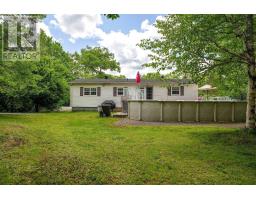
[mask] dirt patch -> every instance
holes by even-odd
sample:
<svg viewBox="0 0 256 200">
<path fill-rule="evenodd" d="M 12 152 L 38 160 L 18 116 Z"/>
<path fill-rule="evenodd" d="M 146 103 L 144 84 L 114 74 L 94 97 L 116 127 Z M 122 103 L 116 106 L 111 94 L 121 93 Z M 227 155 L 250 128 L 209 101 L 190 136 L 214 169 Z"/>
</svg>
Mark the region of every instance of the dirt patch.
<svg viewBox="0 0 256 200">
<path fill-rule="evenodd" d="M 163 122 L 148 122 L 142 121 L 132 120 L 125 118 L 126 119 L 121 119 L 115 122 L 114 125 L 119 127 L 126 126 L 211 126 L 216 127 L 235 128 L 244 128 L 246 124 L 242 123 L 211 123 L 193 122 L 186 122 L 188 123 L 180 122 L 169 122 L 171 123 Z"/>
<path fill-rule="evenodd" d="M 3 145 L 5 148 L 9 148 L 18 147 L 25 144 L 25 140 L 23 138 L 15 136 L 9 136 L 5 141 Z"/>
<path fill-rule="evenodd" d="M 8 149 L 21 146 L 25 144 L 26 142 L 24 138 L 20 133 L 22 133 L 23 129 L 25 129 L 25 127 L 21 125 L 15 124 L 8 124 L 8 126 L 3 127 L 0 136 L 0 144 L 4 149 Z"/>
<path fill-rule="evenodd" d="M 26 143 L 24 139 L 25 138 L 23 138 L 19 136 L 7 135 L 3 137 L 2 136 L 3 146 L 4 148 L 8 149 L 21 146 L 25 144 Z"/>
<path fill-rule="evenodd" d="M 10 125 L 8 126 L 3 128 L 3 132 L 8 133 L 6 134 L 11 134 L 15 132 L 19 132 L 21 130 L 25 129 L 25 127 L 21 125 L 19 125 L 13 124 L 15 125 Z"/>
<path fill-rule="evenodd" d="M 13 128 L 20 129 L 24 129 L 25 127 L 21 125 L 12 125 Z"/>
</svg>

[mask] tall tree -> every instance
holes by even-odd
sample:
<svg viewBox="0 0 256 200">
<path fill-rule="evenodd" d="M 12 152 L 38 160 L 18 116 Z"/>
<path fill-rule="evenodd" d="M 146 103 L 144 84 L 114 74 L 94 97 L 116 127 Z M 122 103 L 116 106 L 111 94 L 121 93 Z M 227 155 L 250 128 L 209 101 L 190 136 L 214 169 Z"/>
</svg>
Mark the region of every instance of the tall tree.
<svg viewBox="0 0 256 200">
<path fill-rule="evenodd" d="M 35 62 L 36 68 L 33 73 L 35 77 L 39 77 L 36 82 L 37 86 L 34 90 L 34 92 L 30 95 L 37 112 L 40 107 L 45 107 L 49 109 L 53 109 L 68 102 L 69 98 L 69 88 L 68 83 L 72 78 L 70 69 L 73 63 L 69 55 L 65 52 L 60 44 L 52 39 L 52 38 L 47 36 L 43 31 L 41 31 L 40 40 L 41 44 L 40 51 L 41 55 L 40 56 L 40 62 Z"/>
<path fill-rule="evenodd" d="M 118 14 L 105 14 L 103 15 L 107 17 L 106 18 L 113 20 L 114 20 L 120 17 L 120 15 Z"/>
<path fill-rule="evenodd" d="M 72 66 L 72 61 L 68 54 L 62 49 L 61 45 L 48 36 L 42 31 L 40 35 L 40 61 L 27 61 L 5 62 L 0 62 L 0 110 L 3 111 L 19 112 L 30 111 L 39 111 L 40 107 L 51 109 L 53 109 L 68 102 L 68 97 L 69 93 L 68 89 L 68 81 L 71 80 L 70 66 Z"/>
<path fill-rule="evenodd" d="M 115 71 L 120 72 L 120 66 L 119 62 L 116 61 L 113 53 L 109 52 L 110 51 L 106 48 L 98 47 L 87 47 L 83 49 L 82 48 L 80 53 L 76 52 L 73 56 L 74 60 L 76 64 L 74 69 L 73 70 L 73 71 L 75 75 L 80 77 L 84 77 L 92 75 L 96 75 L 100 77 L 105 75 L 106 70 Z"/>
<path fill-rule="evenodd" d="M 178 73 L 174 71 L 172 72 L 166 74 L 162 74 L 159 72 L 151 72 L 146 74 L 142 76 L 142 78 L 148 80 L 160 79 L 167 80 L 172 79 L 176 79 L 187 78 Z"/>
<path fill-rule="evenodd" d="M 165 77 L 158 72 L 153 73 L 155 72 L 149 72 L 151 73 L 148 73 L 142 76 L 142 79 L 149 80 L 160 79 Z"/>
<path fill-rule="evenodd" d="M 197 80 L 201 79 L 217 69 L 222 71 L 223 75 L 237 71 L 238 75 L 246 70 L 247 72 L 248 84 L 247 101 L 246 124 L 247 128 L 255 129 L 255 122 L 256 116 L 255 112 L 256 86 L 255 39 L 255 15 L 167 15 L 164 20 L 157 21 L 156 26 L 158 30 L 162 35 L 161 39 L 151 40 L 148 39 L 141 42 L 140 46 L 153 52 L 151 55 L 152 62 L 145 65 L 147 66 L 157 67 L 161 69 L 171 68 L 189 75 L 192 79 Z"/>
</svg>

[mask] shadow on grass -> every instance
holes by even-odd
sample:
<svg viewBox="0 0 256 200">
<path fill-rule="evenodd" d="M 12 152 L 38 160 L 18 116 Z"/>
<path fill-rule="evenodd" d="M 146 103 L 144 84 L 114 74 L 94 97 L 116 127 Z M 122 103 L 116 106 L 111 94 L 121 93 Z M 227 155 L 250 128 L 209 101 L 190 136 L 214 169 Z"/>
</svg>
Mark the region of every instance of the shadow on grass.
<svg viewBox="0 0 256 200">
<path fill-rule="evenodd" d="M 22 175 L 22 177 L 26 177 L 26 179 L 30 179 L 30 181 L 25 181 L 30 184 L 73 184 L 108 184 L 107 180 L 103 177 L 110 173 L 105 171 L 103 167 L 99 166 L 99 164 L 89 160 L 85 160 L 80 157 L 68 152 L 63 153 L 57 152 L 51 152 L 45 151 L 40 156 L 36 166 L 33 171 L 27 172 Z M 21 182 L 24 182 L 22 179 Z"/>
<path fill-rule="evenodd" d="M 223 145 L 240 146 L 242 145 L 247 146 L 256 145 L 256 134 L 247 132 L 244 129 L 234 130 L 225 129 L 221 130 L 222 129 L 215 131 L 217 130 L 212 131 L 210 130 L 206 130 L 206 132 L 191 132 L 193 133 L 189 135 L 195 139 L 196 138 L 203 142 L 207 144 L 214 145 Z"/>
</svg>

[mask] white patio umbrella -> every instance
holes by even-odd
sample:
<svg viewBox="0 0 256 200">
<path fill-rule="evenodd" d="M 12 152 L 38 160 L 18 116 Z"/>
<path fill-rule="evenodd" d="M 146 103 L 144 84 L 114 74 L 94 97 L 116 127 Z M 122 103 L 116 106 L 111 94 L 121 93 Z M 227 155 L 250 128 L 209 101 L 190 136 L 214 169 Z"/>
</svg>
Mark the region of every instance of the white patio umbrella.
<svg viewBox="0 0 256 200">
<path fill-rule="evenodd" d="M 206 91 L 207 97 L 207 101 L 208 99 L 208 92 L 214 90 L 218 89 L 215 87 L 211 87 L 213 86 L 207 84 L 203 86 L 197 89 L 201 91 Z"/>
</svg>

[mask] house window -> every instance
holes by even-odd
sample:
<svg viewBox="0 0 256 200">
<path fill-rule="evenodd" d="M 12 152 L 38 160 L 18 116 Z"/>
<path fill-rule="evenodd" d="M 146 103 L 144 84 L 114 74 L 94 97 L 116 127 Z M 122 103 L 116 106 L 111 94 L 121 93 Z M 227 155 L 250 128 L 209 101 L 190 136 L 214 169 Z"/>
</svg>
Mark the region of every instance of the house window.
<svg viewBox="0 0 256 200">
<path fill-rule="evenodd" d="M 96 88 L 84 88 L 84 95 L 90 96 L 91 95 L 92 96 L 96 96 Z"/>
<path fill-rule="evenodd" d="M 90 95 L 90 88 L 84 88 L 84 95 Z"/>
<path fill-rule="evenodd" d="M 91 88 L 91 94 L 89 95 L 96 95 L 96 88 Z"/>
<path fill-rule="evenodd" d="M 124 89 L 122 88 L 117 88 L 117 96 L 123 96 L 124 94 Z"/>
<path fill-rule="evenodd" d="M 146 99 L 149 100 L 153 99 L 153 87 L 146 87 Z"/>
<path fill-rule="evenodd" d="M 178 96 L 180 93 L 180 87 L 172 87 L 172 93 L 171 94 L 175 96 Z"/>
</svg>

